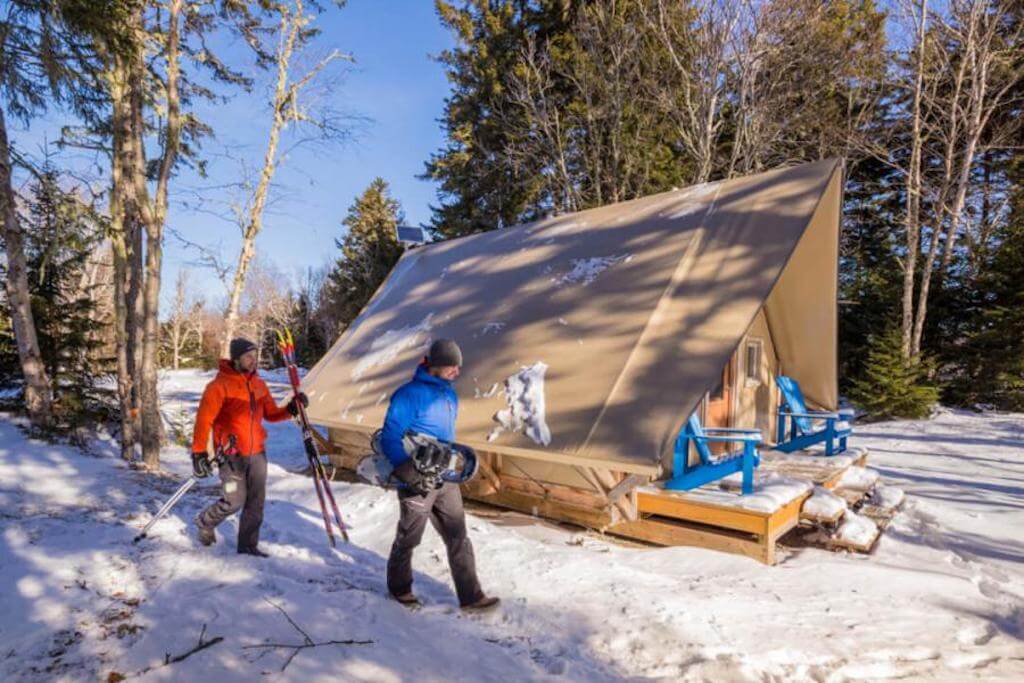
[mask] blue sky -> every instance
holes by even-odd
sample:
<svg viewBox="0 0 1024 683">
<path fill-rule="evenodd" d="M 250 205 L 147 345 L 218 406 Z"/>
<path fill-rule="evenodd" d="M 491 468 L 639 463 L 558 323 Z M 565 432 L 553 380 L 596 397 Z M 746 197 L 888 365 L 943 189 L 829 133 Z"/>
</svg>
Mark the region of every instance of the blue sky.
<svg viewBox="0 0 1024 683">
<path fill-rule="evenodd" d="M 328 0 L 316 24 L 323 31 L 311 48 L 310 60 L 336 48 L 356 58 L 344 77 L 321 95 L 331 107 L 365 118 L 352 142 L 328 148 L 303 148 L 288 157 L 278 171 L 256 249 L 290 276 L 325 263 L 336 256 L 335 239 L 343 235 L 341 221 L 355 197 L 378 175 L 384 178 L 401 204 L 408 224 L 427 223 L 436 194 L 434 183 L 417 178 L 429 156 L 445 142 L 438 122 L 449 89 L 442 66 L 430 57 L 453 45 L 451 36 L 441 25 L 431 0 L 352 0 L 341 10 Z M 227 104 L 200 104 L 199 116 L 214 128 L 214 138 L 203 141 L 203 156 L 209 164 L 209 177 L 203 178 L 185 168 L 172 180 L 168 230 L 178 232 L 188 240 L 219 250 L 224 260 L 235 263 L 241 232 L 227 217 L 229 204 L 239 198 L 236 191 L 219 188 L 240 179 L 244 162 L 254 177 L 261 165 L 269 122 L 269 86 L 272 74 L 262 73 L 251 94 L 235 90 Z M 170 297 L 179 268 L 189 268 L 189 286 L 215 306 L 225 298 L 224 288 L 211 270 L 195 265 L 198 255 L 169 233 L 165 243 L 163 286 L 165 307 Z M 15 130 L 12 136 L 20 148 L 38 156 L 44 140 L 56 140 L 65 116 L 53 111 L 33 121 L 28 130 Z M 215 51 L 234 67 L 251 64 L 244 45 L 220 40 Z M 90 157 L 69 151 L 59 163 L 85 168 Z"/>
<path fill-rule="evenodd" d="M 352 0 L 341 10 L 329 3 L 317 23 L 323 32 L 311 50 L 314 57 L 336 47 L 356 58 L 346 75 L 325 94 L 332 107 L 368 119 L 359 126 L 354 141 L 328 148 L 305 148 L 290 156 L 278 171 L 263 230 L 258 239 L 258 251 L 289 274 L 320 265 L 335 256 L 334 239 L 344 234 L 340 222 L 355 197 L 378 175 L 388 181 L 410 224 L 427 223 L 435 196 L 435 183 L 417 178 L 430 155 L 444 144 L 439 119 L 449 87 L 441 66 L 430 57 L 453 44 L 449 33 L 440 25 L 431 0 Z M 261 163 L 269 121 L 267 73 L 250 95 L 237 94 L 228 105 L 204 108 L 203 117 L 213 125 L 217 139 L 203 143 L 212 160 L 210 178 L 181 177 L 177 204 L 169 217 L 169 224 L 191 240 L 221 249 L 225 258 L 237 255 L 238 230 L 232 223 L 193 209 L 186 187 L 217 185 L 239 179 L 240 162 L 222 157 L 226 150 L 232 157 L 242 157 L 255 175 Z M 189 268 L 194 282 L 205 290 L 212 303 L 224 292 L 214 275 L 190 264 L 196 255 L 169 236 L 165 260 L 164 291 L 169 292 L 179 267 Z M 231 193 L 206 191 L 203 196 L 228 201 Z"/>
</svg>

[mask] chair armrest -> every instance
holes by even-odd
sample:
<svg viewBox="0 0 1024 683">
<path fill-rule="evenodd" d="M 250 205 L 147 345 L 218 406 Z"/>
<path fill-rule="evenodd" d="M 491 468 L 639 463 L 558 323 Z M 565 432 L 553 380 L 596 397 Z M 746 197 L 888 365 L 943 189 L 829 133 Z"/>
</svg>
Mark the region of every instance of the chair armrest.
<svg viewBox="0 0 1024 683">
<path fill-rule="evenodd" d="M 703 427 L 703 431 L 706 433 L 736 433 L 738 434 L 745 433 L 761 435 L 761 431 L 758 429 L 736 428 Z"/>
<path fill-rule="evenodd" d="M 814 419 L 824 419 L 837 420 L 841 418 L 837 413 L 826 411 L 815 411 L 800 413 L 784 411 L 779 411 L 780 414 L 795 417 L 802 417 Z"/>
<path fill-rule="evenodd" d="M 761 436 L 746 436 L 738 435 L 736 436 L 691 436 L 689 437 L 699 441 L 709 442 L 724 443 L 737 442 L 758 444 L 762 441 Z"/>
</svg>

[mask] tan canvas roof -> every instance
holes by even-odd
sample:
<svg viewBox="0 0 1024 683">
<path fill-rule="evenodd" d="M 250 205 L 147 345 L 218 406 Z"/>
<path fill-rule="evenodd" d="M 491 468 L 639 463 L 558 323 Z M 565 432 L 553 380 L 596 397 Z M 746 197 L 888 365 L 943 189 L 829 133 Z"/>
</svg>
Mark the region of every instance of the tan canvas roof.
<svg viewBox="0 0 1024 683">
<path fill-rule="evenodd" d="M 381 426 L 390 394 L 409 378 L 432 338 L 455 338 L 463 348 L 465 365 L 456 386 L 460 399 L 458 440 L 492 451 L 560 462 L 602 464 L 612 469 L 652 473 L 671 450 L 681 424 L 719 378 L 723 367 L 762 305 L 785 373 L 796 376 L 811 401 L 828 408 L 836 404 L 836 290 L 842 167 L 835 159 L 684 189 L 519 226 L 429 245 L 406 253 L 369 304 L 304 380 L 313 422 L 363 431 Z"/>
</svg>

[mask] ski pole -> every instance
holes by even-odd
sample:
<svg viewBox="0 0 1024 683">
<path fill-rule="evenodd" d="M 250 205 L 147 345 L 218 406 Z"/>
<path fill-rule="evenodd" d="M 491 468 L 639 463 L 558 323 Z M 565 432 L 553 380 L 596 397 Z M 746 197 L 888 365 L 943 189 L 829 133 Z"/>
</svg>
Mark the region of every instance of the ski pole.
<svg viewBox="0 0 1024 683">
<path fill-rule="evenodd" d="M 312 475 L 314 482 L 314 486 L 320 507 L 325 528 L 329 543 L 332 548 L 336 548 L 336 542 L 333 533 L 325 502 L 325 497 L 321 487 L 321 482 L 319 470 L 310 458 L 310 465 L 312 469 Z"/>
<path fill-rule="evenodd" d="M 155 523 L 168 514 L 173 507 L 200 479 L 193 474 L 179 488 L 133 540 L 134 544 L 147 537 L 149 531 Z M 227 462 L 225 455 L 232 455 L 236 453 L 236 438 L 233 434 L 228 437 L 228 444 L 218 449 L 214 462 L 218 467 L 222 467 Z"/>
<path fill-rule="evenodd" d="M 140 533 L 133 539 L 133 543 L 137 543 L 146 537 L 149 531 L 155 523 L 169 513 L 172 508 L 199 480 L 194 476 L 190 476 L 179 488 L 164 504 L 157 513 L 146 525 Z"/>
<path fill-rule="evenodd" d="M 314 443 L 311 450 L 317 455 L 311 458 L 314 467 L 323 485 L 326 496 L 331 507 L 336 524 L 343 539 L 348 544 L 349 538 L 347 531 L 347 527 L 343 521 L 332 490 L 329 484 L 330 478 L 327 477 L 322 463 L 319 458 L 319 454 Z M 312 439 L 310 435 L 309 442 L 312 444 Z"/>
</svg>

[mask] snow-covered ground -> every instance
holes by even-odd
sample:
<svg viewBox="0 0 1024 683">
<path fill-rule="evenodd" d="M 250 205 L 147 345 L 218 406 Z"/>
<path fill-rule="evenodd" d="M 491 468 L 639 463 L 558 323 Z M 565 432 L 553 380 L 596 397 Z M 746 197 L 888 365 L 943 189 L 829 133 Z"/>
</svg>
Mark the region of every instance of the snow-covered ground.
<svg viewBox="0 0 1024 683">
<path fill-rule="evenodd" d="M 678 680 L 873 680 L 898 677 L 1024 681 L 1024 415 L 944 411 L 932 420 L 861 425 L 853 443 L 871 448 L 871 466 L 907 493 L 907 501 L 871 556 L 838 554 L 816 549 L 793 550 L 776 567 L 696 548 L 638 548 L 546 525 L 472 516 L 469 524 L 485 589 L 504 598 L 500 611 L 471 617 L 458 612 L 442 545 L 431 530 L 415 557 L 416 588 L 428 606 L 413 614 L 385 597 L 384 564 L 398 514 L 393 494 L 359 484 L 333 483 L 343 513 L 351 522 L 352 545 L 327 548 L 311 480 L 288 472 L 304 460 L 294 425 L 270 426 L 272 463 L 262 545 L 274 556 L 264 561 L 234 554 L 234 520 L 221 527 L 219 545 L 203 549 L 192 537 L 191 517 L 218 494 L 212 478 L 192 493 L 137 546 L 130 539 L 182 480 L 189 468 L 186 448 L 167 448 L 163 478 L 132 471 L 118 461 L 114 442 L 99 438 L 92 454 L 26 440 L 12 417 L 0 415 L 0 680 L 122 680 L 114 674 L 151 680 L 252 681 L 260 676 L 295 681 L 608 680 L 659 678 Z M 184 370 L 165 376 L 162 388 L 166 413 L 188 416 L 210 374 Z M 178 661 L 201 643 L 213 643 Z"/>
</svg>

